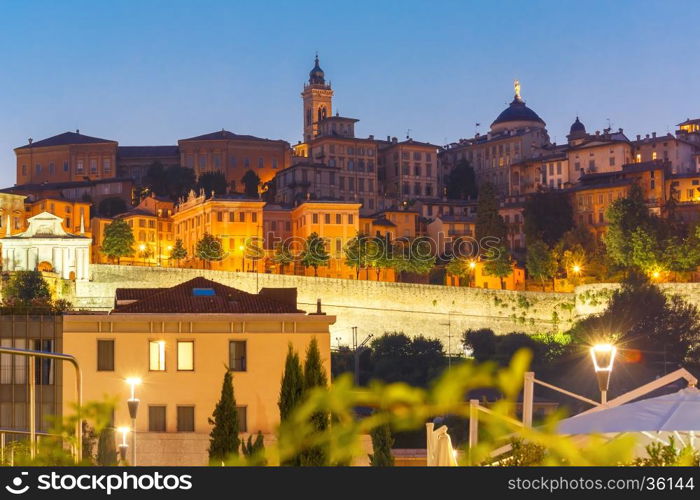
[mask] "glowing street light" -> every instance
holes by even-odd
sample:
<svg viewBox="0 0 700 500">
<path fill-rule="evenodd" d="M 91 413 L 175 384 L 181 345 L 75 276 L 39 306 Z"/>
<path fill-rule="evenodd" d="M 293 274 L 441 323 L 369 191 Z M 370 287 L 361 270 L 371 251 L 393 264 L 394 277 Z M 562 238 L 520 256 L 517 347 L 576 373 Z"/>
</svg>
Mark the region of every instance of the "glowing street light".
<svg viewBox="0 0 700 500">
<path fill-rule="evenodd" d="M 130 377 L 126 379 L 126 383 L 130 385 L 131 395 L 130 399 L 127 402 L 129 413 L 132 423 L 132 440 L 131 461 L 131 465 L 135 466 L 135 439 L 136 419 L 140 400 L 135 397 L 135 387 L 141 384 L 142 380 L 138 377 Z"/>
<path fill-rule="evenodd" d="M 601 395 L 601 403 L 605 404 L 607 401 L 607 393 L 611 374 L 613 367 L 616 354 L 616 347 L 611 344 L 608 343 L 604 344 L 597 344 L 591 347 L 590 351 Z"/>
<path fill-rule="evenodd" d="M 572 267 L 572 271 L 575 275 L 579 275 L 582 271 L 582 267 L 580 265 L 576 264 L 575 263 Z"/>
<path fill-rule="evenodd" d="M 127 440 L 127 435 L 130 431 L 129 427 L 122 426 L 117 429 L 118 432 L 122 434 L 122 441 L 119 445 L 119 452 L 121 460 L 124 464 L 126 461 L 126 455 L 128 447 Z"/>
<path fill-rule="evenodd" d="M 476 262 L 473 260 L 472 259 L 469 263 L 469 267 L 472 271 L 473 270 L 476 268 Z"/>
</svg>

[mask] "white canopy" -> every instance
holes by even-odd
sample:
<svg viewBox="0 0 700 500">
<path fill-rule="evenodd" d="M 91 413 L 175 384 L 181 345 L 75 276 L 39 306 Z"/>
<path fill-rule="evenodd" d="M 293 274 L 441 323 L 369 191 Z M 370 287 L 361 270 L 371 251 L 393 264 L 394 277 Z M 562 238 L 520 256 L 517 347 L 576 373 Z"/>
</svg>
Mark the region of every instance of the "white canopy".
<svg viewBox="0 0 700 500">
<path fill-rule="evenodd" d="M 578 434 L 636 432 L 683 432 L 700 431 L 700 390 L 694 387 L 689 387 L 675 393 L 624 404 L 619 406 L 590 412 L 563 420 L 558 424 L 558 432 L 562 434 Z"/>
</svg>

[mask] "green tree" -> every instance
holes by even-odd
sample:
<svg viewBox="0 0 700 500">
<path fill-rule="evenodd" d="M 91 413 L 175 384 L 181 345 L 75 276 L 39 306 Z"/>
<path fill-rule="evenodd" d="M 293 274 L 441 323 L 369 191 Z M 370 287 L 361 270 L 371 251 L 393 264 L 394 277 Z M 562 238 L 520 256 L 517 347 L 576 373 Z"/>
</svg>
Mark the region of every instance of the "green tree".
<svg viewBox="0 0 700 500">
<path fill-rule="evenodd" d="M 484 254 L 483 259 L 483 270 L 485 274 L 498 277 L 500 281 L 501 289 L 505 289 L 505 284 L 504 279 L 512 273 L 513 262 L 509 253 L 505 246 L 489 248 Z"/>
<path fill-rule="evenodd" d="M 290 343 L 288 347 L 288 351 L 285 362 L 285 367 L 280 386 L 280 393 L 278 401 L 278 406 L 280 414 L 280 422 L 283 424 L 288 421 L 292 413 L 302 399 L 304 387 L 304 377 L 301 363 L 298 355 Z M 300 457 L 296 456 L 282 463 L 282 465 L 292 466 L 296 466 L 300 465 Z M 284 429 L 283 425 L 280 432 Z"/>
<path fill-rule="evenodd" d="M 303 389 L 305 394 L 317 388 L 321 387 L 325 388 L 328 384 L 327 374 L 322 364 L 321 356 L 315 336 L 311 340 L 307 349 L 303 373 Z M 306 449 L 301 453 L 300 460 L 300 465 L 305 466 L 321 466 L 328 465 L 328 453 L 324 446 L 313 446 Z M 311 415 L 311 422 L 316 431 L 320 432 L 324 432 L 327 428 L 329 424 L 329 415 L 324 412 L 318 412 Z"/>
<path fill-rule="evenodd" d="M 195 251 L 196 257 L 207 263 L 210 269 L 211 267 L 211 263 L 215 261 L 221 261 L 225 257 L 223 247 L 220 239 L 208 233 L 205 233 L 197 243 Z"/>
<path fill-rule="evenodd" d="M 632 241 L 632 233 L 640 228 L 650 234 L 653 230 L 653 222 L 646 206 L 642 191 L 638 184 L 633 184 L 626 198 L 620 198 L 614 201 L 607 210 L 606 216 L 609 223 L 604 242 L 608 256 L 616 264 L 624 268 L 634 268 Z"/>
<path fill-rule="evenodd" d="M 460 277 L 460 285 L 462 280 L 466 281 L 468 286 L 473 278 L 475 262 L 473 260 L 460 257 L 453 257 L 445 266 L 446 272 L 454 276 Z"/>
<path fill-rule="evenodd" d="M 494 359 L 496 352 L 496 336 L 492 329 L 485 328 L 475 330 L 471 329 L 464 332 L 462 342 L 464 347 L 471 351 L 472 356 L 477 362 L 482 362 Z"/>
<path fill-rule="evenodd" d="M 526 268 L 529 275 L 533 278 L 541 281 L 543 292 L 545 289 L 545 281 L 553 278 L 557 269 L 557 261 L 545 242 L 541 240 L 536 240 L 527 246 Z"/>
<path fill-rule="evenodd" d="M 403 382 L 420 387 L 427 387 L 443 370 L 446 365 L 446 357 L 441 342 L 436 339 L 429 339 L 421 335 L 411 338 L 401 332 L 387 332 L 381 336 L 373 339 L 370 344 L 370 379 L 376 379 L 387 383 L 396 382 Z"/>
<path fill-rule="evenodd" d="M 210 464 L 217 465 L 225 461 L 231 456 L 238 455 L 238 451 L 240 446 L 238 414 L 236 404 L 232 379 L 232 373 L 227 369 L 224 376 L 220 398 L 209 421 L 213 427 L 210 433 L 210 442 L 208 450 Z"/>
<path fill-rule="evenodd" d="M 98 212 L 100 216 L 110 218 L 123 213 L 127 211 L 128 209 L 126 202 L 120 197 L 108 197 L 101 200 L 98 206 Z"/>
<path fill-rule="evenodd" d="M 394 458 L 391 452 L 394 442 L 389 425 L 382 425 L 372 429 L 370 433 L 373 449 L 373 453 L 369 455 L 369 461 L 371 466 L 376 467 L 389 467 L 394 466 Z"/>
<path fill-rule="evenodd" d="M 587 317 L 575 326 L 572 333 L 579 343 L 598 341 L 602 338 L 606 338 L 624 346 L 626 352 L 640 351 L 643 364 L 656 370 L 657 375 L 665 373 L 669 367 L 679 366 L 684 363 L 698 363 L 700 359 L 700 313 L 695 306 L 686 302 L 677 295 L 667 296 L 658 286 L 648 282 L 645 276 L 631 273 L 620 288 L 614 292 L 605 311 L 601 314 Z"/>
<path fill-rule="evenodd" d="M 225 176 L 222 172 L 217 171 L 213 172 L 206 172 L 200 175 L 197 181 L 197 186 L 199 190 L 203 190 L 206 196 L 210 196 L 212 192 L 216 195 L 226 195 L 228 188 L 228 182 Z"/>
<path fill-rule="evenodd" d="M 98 465 L 103 466 L 115 466 L 118 462 L 114 429 L 112 426 L 107 426 L 99 432 L 99 435 L 96 460 Z"/>
<path fill-rule="evenodd" d="M 247 441 L 242 443 L 241 448 L 244 457 L 246 457 L 248 465 L 257 466 L 262 466 L 266 465 L 264 439 L 262 432 L 258 431 L 254 441 L 252 435 L 249 435 Z"/>
<path fill-rule="evenodd" d="M 326 248 L 324 240 L 315 232 L 312 232 L 307 238 L 305 242 L 304 248 L 301 254 L 300 259 L 301 264 L 306 268 L 311 267 L 314 269 L 314 276 L 318 276 L 318 267 L 322 266 L 323 267 L 327 266 L 330 258 Z"/>
<path fill-rule="evenodd" d="M 259 188 L 261 181 L 258 175 L 252 170 L 247 170 L 241 179 L 241 181 L 244 185 L 244 189 L 245 195 L 249 197 L 253 197 L 257 198 L 259 194 Z"/>
<path fill-rule="evenodd" d="M 427 238 L 416 238 L 411 240 L 407 239 L 401 239 L 394 242 L 392 251 L 393 255 L 390 261 L 390 265 L 396 272 L 400 278 L 406 273 L 412 273 L 421 275 L 429 273 L 434 267 L 436 262 L 436 256 L 433 254 L 430 242 Z"/>
<path fill-rule="evenodd" d="M 102 243 L 101 252 L 107 256 L 112 260 L 116 259 L 119 265 L 121 257 L 132 256 L 134 252 L 133 247 L 135 241 L 132 229 L 123 219 L 116 219 L 105 227 L 104 238 Z"/>
<path fill-rule="evenodd" d="M 280 269 L 280 273 L 283 273 L 286 266 L 294 262 L 295 258 L 290 245 L 288 241 L 282 241 L 284 242 L 277 243 L 275 247 L 275 251 L 272 260 L 279 265 Z"/>
<path fill-rule="evenodd" d="M 182 240 L 178 238 L 175 242 L 170 254 L 170 259 L 176 260 L 179 267 L 179 265 L 181 260 L 187 257 L 187 251 L 184 246 Z"/>
<path fill-rule="evenodd" d="M 359 233 L 348 242 L 343 249 L 345 256 L 345 264 L 350 267 L 354 267 L 356 271 L 356 279 L 359 279 L 361 269 L 369 266 L 369 248 L 370 242 L 366 234 Z"/>
<path fill-rule="evenodd" d="M 188 193 L 196 188 L 196 176 L 193 169 L 176 165 L 168 166 L 165 172 L 165 192 L 164 196 L 175 202 L 187 196 Z"/>
<path fill-rule="evenodd" d="M 499 213 L 499 203 L 495 187 L 489 183 L 484 183 L 480 188 L 477 203 L 477 213 L 475 225 L 475 233 L 476 239 L 480 241 L 486 237 L 497 238 L 499 244 L 504 245 L 507 232 L 507 227 L 502 217 Z"/>
<path fill-rule="evenodd" d="M 374 236 L 368 243 L 368 253 L 367 264 L 375 270 L 377 281 L 380 278 L 382 269 L 388 269 L 392 267 L 393 254 L 392 253 L 392 247 L 388 242 L 386 238 L 381 236 Z"/>
<path fill-rule="evenodd" d="M 558 191 L 546 191 L 532 194 L 525 203 L 523 212 L 524 230 L 527 245 L 534 241 L 541 240 L 551 247 L 557 243 L 565 233 L 573 228 L 573 211 L 569 199 L 569 194 Z"/>
<path fill-rule="evenodd" d="M 447 198 L 452 199 L 463 200 L 476 198 L 478 193 L 475 173 L 473 168 L 467 160 L 460 160 L 449 174 L 447 185 Z"/>
<path fill-rule="evenodd" d="M 47 300 L 51 298 L 51 294 L 48 283 L 44 279 L 40 271 L 32 270 L 30 271 L 15 271 L 12 275 L 8 283 L 3 291 L 3 297 L 6 299 L 12 299 L 27 302 L 37 299 L 45 299 Z"/>
</svg>

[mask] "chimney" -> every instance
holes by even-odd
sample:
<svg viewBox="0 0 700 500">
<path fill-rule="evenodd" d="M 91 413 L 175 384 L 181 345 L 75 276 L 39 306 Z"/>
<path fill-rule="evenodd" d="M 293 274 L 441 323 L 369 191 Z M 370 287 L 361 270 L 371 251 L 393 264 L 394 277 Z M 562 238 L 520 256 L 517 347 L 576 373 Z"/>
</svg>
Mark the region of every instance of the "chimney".
<svg viewBox="0 0 700 500">
<path fill-rule="evenodd" d="M 638 133 L 636 137 L 638 142 L 639 141 L 641 140 L 641 135 L 639 134 Z"/>
<path fill-rule="evenodd" d="M 654 138 L 655 140 L 656 136 L 656 132 L 652 132 L 652 138 Z"/>
<path fill-rule="evenodd" d="M 322 312 L 322 305 L 321 300 L 319 297 L 317 300 L 316 307 L 316 311 L 315 313 L 311 313 L 311 315 L 324 315 L 327 313 Z"/>
<path fill-rule="evenodd" d="M 389 134 L 387 137 L 387 142 L 391 142 L 391 137 Z"/>
<path fill-rule="evenodd" d="M 369 135 L 369 139 L 372 140 L 374 140 L 374 135 Z"/>
</svg>

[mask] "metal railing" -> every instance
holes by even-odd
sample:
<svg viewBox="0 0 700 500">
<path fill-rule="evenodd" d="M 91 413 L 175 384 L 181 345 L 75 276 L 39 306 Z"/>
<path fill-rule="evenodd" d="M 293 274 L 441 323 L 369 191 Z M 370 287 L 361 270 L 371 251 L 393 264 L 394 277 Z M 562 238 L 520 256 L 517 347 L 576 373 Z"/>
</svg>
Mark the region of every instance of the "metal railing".
<svg viewBox="0 0 700 500">
<path fill-rule="evenodd" d="M 54 359 L 63 361 L 67 361 L 74 366 L 76 373 L 76 396 L 78 408 L 82 409 L 82 373 L 77 359 L 73 355 L 16 348 L 4 347 L 0 347 L 0 354 L 8 354 L 29 357 L 29 417 L 30 453 L 32 460 L 36 455 L 36 410 L 35 406 L 36 402 L 35 394 L 36 388 L 36 358 Z M 76 425 L 76 462 L 82 461 L 82 419 L 78 418 Z"/>
</svg>

